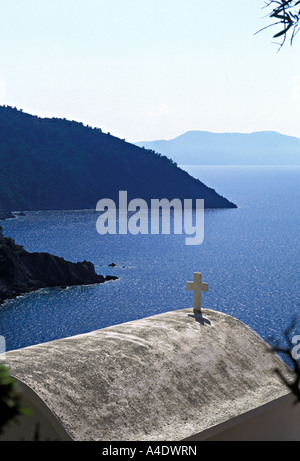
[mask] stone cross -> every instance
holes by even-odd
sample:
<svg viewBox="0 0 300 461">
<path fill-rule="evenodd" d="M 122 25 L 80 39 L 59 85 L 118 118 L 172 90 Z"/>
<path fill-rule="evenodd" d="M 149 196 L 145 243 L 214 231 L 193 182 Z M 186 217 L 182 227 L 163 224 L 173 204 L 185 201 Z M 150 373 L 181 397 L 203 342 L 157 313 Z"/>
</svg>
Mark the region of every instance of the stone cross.
<svg viewBox="0 0 300 461">
<path fill-rule="evenodd" d="M 193 305 L 194 313 L 201 314 L 201 295 L 203 291 L 206 292 L 208 291 L 208 284 L 206 283 L 202 283 L 202 274 L 200 273 L 194 273 L 194 281 L 192 282 L 187 282 L 187 290 L 191 290 L 194 292 L 193 301 Z"/>
</svg>

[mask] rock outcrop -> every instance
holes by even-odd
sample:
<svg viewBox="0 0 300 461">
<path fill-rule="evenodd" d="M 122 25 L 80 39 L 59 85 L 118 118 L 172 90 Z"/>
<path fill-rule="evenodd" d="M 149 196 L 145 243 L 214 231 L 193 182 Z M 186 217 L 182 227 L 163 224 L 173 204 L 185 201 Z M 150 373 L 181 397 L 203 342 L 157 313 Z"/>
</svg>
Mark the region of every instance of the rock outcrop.
<svg viewBox="0 0 300 461">
<path fill-rule="evenodd" d="M 13 239 L 5 237 L 0 232 L 0 305 L 7 299 L 11 299 L 28 292 L 43 288 L 60 286 L 62 287 L 78 285 L 85 285 L 103 283 L 109 280 L 114 280 L 119 277 L 109 275 L 105 277 L 96 273 L 94 265 L 90 262 L 86 261 L 76 263 L 67 261 L 62 258 L 46 253 L 28 252 L 21 246 L 16 244 Z"/>
</svg>

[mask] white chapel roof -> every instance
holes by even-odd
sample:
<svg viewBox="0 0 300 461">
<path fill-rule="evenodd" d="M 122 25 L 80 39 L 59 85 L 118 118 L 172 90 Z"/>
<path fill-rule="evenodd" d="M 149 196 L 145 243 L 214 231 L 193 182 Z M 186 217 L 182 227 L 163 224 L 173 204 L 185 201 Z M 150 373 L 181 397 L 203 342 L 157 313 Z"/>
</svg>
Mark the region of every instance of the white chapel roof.
<svg viewBox="0 0 300 461">
<path fill-rule="evenodd" d="M 165 313 L 92 332 L 12 351 L 6 353 L 6 361 L 13 375 L 32 389 L 47 405 L 74 440 L 128 441 L 149 440 L 183 440 L 206 429 L 264 404 L 287 393 L 273 369 L 286 366 L 268 350 L 265 342 L 247 326 L 231 316 L 207 309 L 203 310 L 203 322 L 196 321 L 190 308 Z"/>
</svg>

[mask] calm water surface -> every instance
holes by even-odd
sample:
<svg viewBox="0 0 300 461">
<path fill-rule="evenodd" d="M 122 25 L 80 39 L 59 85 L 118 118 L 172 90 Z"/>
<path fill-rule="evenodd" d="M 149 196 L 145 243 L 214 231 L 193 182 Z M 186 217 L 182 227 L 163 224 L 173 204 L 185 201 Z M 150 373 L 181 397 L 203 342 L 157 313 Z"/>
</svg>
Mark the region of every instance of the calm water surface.
<svg viewBox="0 0 300 461">
<path fill-rule="evenodd" d="M 233 315 L 247 324 L 267 340 L 274 337 L 280 338 L 284 329 L 289 326 L 293 316 L 298 316 L 300 304 L 299 290 L 300 286 L 300 167 L 207 167 L 186 166 L 187 171 L 238 205 L 238 210 L 205 210 L 205 236 L 203 244 L 196 246 L 186 246 L 184 235 L 112 235 L 100 236 L 96 230 L 97 212 L 92 210 L 68 211 L 30 212 L 25 216 L 3 222 L 4 235 L 12 237 L 28 251 L 46 251 L 73 261 L 91 260 L 95 265 L 98 273 L 118 275 L 119 281 L 90 286 L 40 290 L 7 302 L 0 309 L 0 334 L 5 336 L 8 350 L 82 333 L 155 314 L 192 306 L 192 293 L 186 290 L 186 281 L 193 279 L 193 272 L 202 272 L 204 281 L 209 283 L 209 292 L 203 294 L 203 306 Z M 118 267 L 107 267 L 112 262 L 117 263 Z"/>
</svg>

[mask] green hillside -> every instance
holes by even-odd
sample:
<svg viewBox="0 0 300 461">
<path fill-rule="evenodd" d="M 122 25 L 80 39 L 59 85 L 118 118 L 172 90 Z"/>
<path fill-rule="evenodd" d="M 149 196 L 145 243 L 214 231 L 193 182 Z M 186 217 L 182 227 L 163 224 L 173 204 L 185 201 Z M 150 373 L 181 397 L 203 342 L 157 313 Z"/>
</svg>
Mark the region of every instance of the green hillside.
<svg viewBox="0 0 300 461">
<path fill-rule="evenodd" d="M 98 128 L 93 128 L 74 121 L 68 121 L 64 119 L 44 119 L 24 113 L 14 108 L 2 106 L 0 110 L 0 209 L 18 210 L 81 209 L 94 209 L 101 198 L 109 198 L 118 203 L 119 190 L 128 190 L 128 199 L 141 198 L 148 202 L 154 198 L 205 199 L 205 208 L 224 208 L 236 206 L 182 170 L 171 160 L 166 157 L 149 150 L 141 148 L 105 133 Z"/>
</svg>

